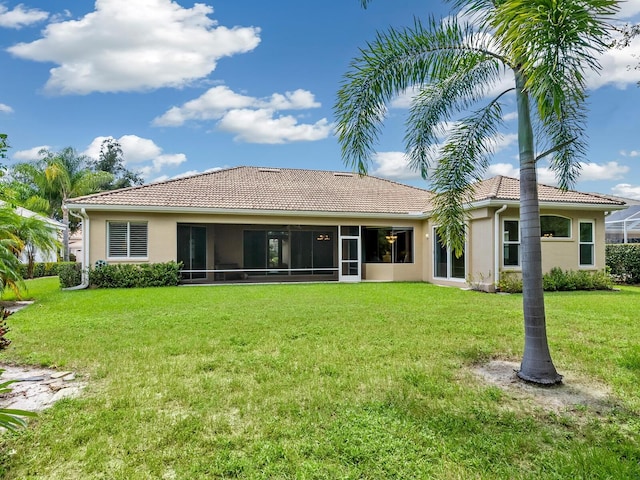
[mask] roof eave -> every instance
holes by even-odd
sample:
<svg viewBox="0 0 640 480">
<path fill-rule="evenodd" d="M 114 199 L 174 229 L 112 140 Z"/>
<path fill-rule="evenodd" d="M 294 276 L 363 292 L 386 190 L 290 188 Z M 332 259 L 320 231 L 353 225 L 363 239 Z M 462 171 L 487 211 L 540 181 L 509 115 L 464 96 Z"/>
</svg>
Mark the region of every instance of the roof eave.
<svg viewBox="0 0 640 480">
<path fill-rule="evenodd" d="M 595 203 L 570 202 L 558 201 L 539 201 L 540 208 L 551 209 L 563 209 L 586 210 L 596 210 L 605 211 L 622 210 L 629 207 L 626 205 L 622 205 Z M 520 208 L 520 200 L 491 198 L 492 199 L 485 199 L 473 202 L 467 205 L 467 209 L 472 209 L 490 207 L 500 207 L 504 205 L 511 207 Z"/>
<path fill-rule="evenodd" d="M 425 212 L 408 212 L 404 213 L 382 212 L 349 212 L 327 211 L 283 210 L 261 209 L 243 209 L 192 207 L 150 206 L 122 205 L 102 205 L 77 203 L 79 204 L 66 204 L 70 210 L 79 210 L 84 209 L 88 211 L 132 212 L 155 213 L 179 213 L 202 214 L 235 215 L 248 216 L 265 215 L 293 217 L 365 218 L 411 219 L 422 220 L 429 217 Z"/>
</svg>

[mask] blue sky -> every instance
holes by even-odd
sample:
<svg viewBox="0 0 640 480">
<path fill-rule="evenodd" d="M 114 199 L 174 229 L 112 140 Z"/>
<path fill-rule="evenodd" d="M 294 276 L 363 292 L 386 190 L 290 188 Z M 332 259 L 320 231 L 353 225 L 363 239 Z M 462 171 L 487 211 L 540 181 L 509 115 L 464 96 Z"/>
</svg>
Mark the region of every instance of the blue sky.
<svg viewBox="0 0 640 480">
<path fill-rule="evenodd" d="M 0 0 L 0 132 L 9 134 L 10 162 L 34 159 L 41 148 L 56 151 L 69 146 L 86 155 L 97 157 L 102 140 L 112 136 L 122 145 L 127 166 L 152 181 L 236 165 L 345 170 L 334 133 L 333 105 L 343 75 L 360 47 L 390 26 L 411 26 L 414 17 L 447 16 L 450 4 L 420 0 L 375 0 L 365 11 L 358 0 L 331 0 L 320 2 L 245 0 L 208 0 L 204 3 L 162 0 L 111 0 L 59 2 L 48 0 Z M 640 74 L 633 66 L 640 62 L 640 38 L 626 49 L 607 52 L 601 60 L 603 72 L 590 76 L 589 148 L 576 189 L 640 198 Z M 408 97 L 395 100 L 371 167 L 371 174 L 427 188 L 427 184 L 407 168 L 402 152 L 403 125 Z M 508 130 L 497 140 L 499 148 L 486 175 L 518 175 L 514 109 L 505 110 Z M 640 21 L 640 0 L 623 3 L 619 20 Z M 554 181 L 544 163 L 539 166 L 539 181 L 550 184 Z"/>
</svg>

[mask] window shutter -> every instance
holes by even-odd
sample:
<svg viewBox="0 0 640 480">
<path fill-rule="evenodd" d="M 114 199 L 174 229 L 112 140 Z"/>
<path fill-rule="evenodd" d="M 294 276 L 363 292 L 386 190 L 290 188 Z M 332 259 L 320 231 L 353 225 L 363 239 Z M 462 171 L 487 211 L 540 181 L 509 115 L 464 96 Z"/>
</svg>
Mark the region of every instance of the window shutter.
<svg viewBox="0 0 640 480">
<path fill-rule="evenodd" d="M 108 222 L 108 257 L 127 257 L 127 228 L 128 226 L 126 222 Z"/>
<path fill-rule="evenodd" d="M 129 257 L 147 257 L 147 247 L 148 243 L 147 224 L 145 223 L 129 223 L 130 231 L 130 248 Z"/>
</svg>

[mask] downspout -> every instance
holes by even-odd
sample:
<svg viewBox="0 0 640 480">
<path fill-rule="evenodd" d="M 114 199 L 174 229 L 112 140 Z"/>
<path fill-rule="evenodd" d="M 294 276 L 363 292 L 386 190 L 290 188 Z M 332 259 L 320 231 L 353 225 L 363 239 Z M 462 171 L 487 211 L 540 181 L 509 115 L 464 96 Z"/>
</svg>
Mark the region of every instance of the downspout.
<svg viewBox="0 0 640 480">
<path fill-rule="evenodd" d="M 70 210 L 69 213 L 75 217 L 81 219 L 82 223 L 82 253 L 81 270 L 82 280 L 80 285 L 61 289 L 64 291 L 71 291 L 85 289 L 89 287 L 89 247 L 90 223 L 89 218 L 84 208 L 82 208 L 79 215 Z"/>
<path fill-rule="evenodd" d="M 507 205 L 505 204 L 496 211 L 494 215 L 494 281 L 494 285 L 497 286 L 499 282 L 500 254 L 500 220 L 499 215 L 507 209 Z"/>
</svg>

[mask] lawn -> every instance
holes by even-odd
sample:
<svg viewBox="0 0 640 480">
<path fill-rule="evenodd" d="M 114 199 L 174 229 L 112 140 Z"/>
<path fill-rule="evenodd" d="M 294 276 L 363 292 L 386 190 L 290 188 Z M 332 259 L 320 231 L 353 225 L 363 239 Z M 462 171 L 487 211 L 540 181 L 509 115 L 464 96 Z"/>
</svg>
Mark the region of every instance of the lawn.
<svg viewBox="0 0 640 480">
<path fill-rule="evenodd" d="M 494 358 L 518 360 L 522 350 L 521 295 L 493 295 L 416 283 L 315 284 L 196 287 L 60 292 L 56 279 L 41 279 L 28 284 L 37 303 L 10 317 L 12 346 L 0 355 L 0 360 L 43 365 L 79 372 L 89 384 L 81 398 L 63 400 L 39 416 L 25 431 L 0 437 L 0 476 L 6 479 L 186 479 L 241 478 L 336 479 L 434 478 L 441 479 L 640 478 L 640 289 L 628 287 L 618 292 L 559 293 L 546 295 L 551 351 L 559 371 L 611 389 L 613 408 L 598 412 L 586 406 L 553 413 L 476 379 L 469 366 Z"/>
</svg>

